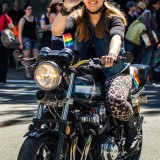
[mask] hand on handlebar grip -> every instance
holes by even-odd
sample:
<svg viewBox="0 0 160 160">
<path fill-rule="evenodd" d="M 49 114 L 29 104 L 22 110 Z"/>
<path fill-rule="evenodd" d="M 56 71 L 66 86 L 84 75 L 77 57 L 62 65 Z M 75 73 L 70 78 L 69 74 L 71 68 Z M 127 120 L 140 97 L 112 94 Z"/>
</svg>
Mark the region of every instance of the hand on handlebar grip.
<svg viewBox="0 0 160 160">
<path fill-rule="evenodd" d="M 105 68 L 112 67 L 113 66 L 116 59 L 115 58 L 115 57 L 108 55 L 106 56 L 102 56 L 101 59 L 102 66 L 103 64 Z"/>
</svg>

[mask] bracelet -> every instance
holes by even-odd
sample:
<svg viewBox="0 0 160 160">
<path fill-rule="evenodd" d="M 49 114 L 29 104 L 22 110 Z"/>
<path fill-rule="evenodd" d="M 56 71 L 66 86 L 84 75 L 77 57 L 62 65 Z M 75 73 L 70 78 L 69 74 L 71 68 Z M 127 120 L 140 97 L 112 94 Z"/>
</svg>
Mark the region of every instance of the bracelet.
<svg viewBox="0 0 160 160">
<path fill-rule="evenodd" d="M 61 15 L 63 16 L 67 16 L 73 11 L 71 9 L 69 10 L 64 6 L 63 6 L 60 12 Z"/>
<path fill-rule="evenodd" d="M 114 53 L 110 53 L 107 55 L 114 57 L 116 59 L 117 59 L 117 55 Z"/>
</svg>

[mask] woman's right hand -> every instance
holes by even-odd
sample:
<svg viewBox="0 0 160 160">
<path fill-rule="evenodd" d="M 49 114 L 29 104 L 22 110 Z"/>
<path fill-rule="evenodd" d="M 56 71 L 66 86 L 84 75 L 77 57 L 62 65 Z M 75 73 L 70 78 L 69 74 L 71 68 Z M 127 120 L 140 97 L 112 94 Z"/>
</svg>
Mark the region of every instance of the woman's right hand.
<svg viewBox="0 0 160 160">
<path fill-rule="evenodd" d="M 20 44 L 19 49 L 23 50 L 23 44 Z"/>
<path fill-rule="evenodd" d="M 69 10 L 76 6 L 81 2 L 83 1 L 81 0 L 64 0 L 64 4 L 63 2 L 64 7 L 65 7 Z"/>
</svg>

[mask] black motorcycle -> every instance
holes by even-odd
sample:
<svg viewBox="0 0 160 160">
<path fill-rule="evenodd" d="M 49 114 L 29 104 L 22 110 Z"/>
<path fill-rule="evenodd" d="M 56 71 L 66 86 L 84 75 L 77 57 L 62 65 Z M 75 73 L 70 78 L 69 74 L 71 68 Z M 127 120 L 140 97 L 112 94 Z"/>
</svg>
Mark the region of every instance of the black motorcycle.
<svg viewBox="0 0 160 160">
<path fill-rule="evenodd" d="M 34 69 L 34 77 L 35 81 L 40 88 L 35 95 L 38 105 L 37 116 L 33 119 L 33 123 L 29 127 L 29 132 L 25 135 L 26 139 L 21 148 L 18 156 L 18 160 L 123 160 L 121 159 L 130 160 L 136 160 L 140 159 L 143 135 L 142 130 L 143 117 L 140 114 L 140 102 L 146 100 L 146 96 L 143 92 L 148 72 L 148 67 L 144 66 L 129 66 L 131 69 L 138 68 L 138 75 L 140 79 L 140 83 L 139 88 L 133 88 L 127 100 L 132 104 L 134 112 L 135 124 L 137 131 L 139 140 L 139 144 L 135 150 L 131 153 L 127 153 L 125 149 L 125 135 L 123 123 L 112 116 L 105 105 L 104 80 L 102 71 L 103 67 L 99 62 L 99 58 L 95 58 L 87 60 L 76 60 L 76 52 L 69 49 L 64 49 L 60 51 L 54 51 L 47 48 L 42 48 L 38 57 L 34 58 L 25 59 L 16 51 L 14 52 L 14 56 L 17 60 L 22 62 L 23 66 Z M 124 61 L 131 61 L 132 57 L 129 53 L 118 57 L 118 59 L 124 59 Z M 126 69 L 129 67 L 126 62 Z"/>
</svg>

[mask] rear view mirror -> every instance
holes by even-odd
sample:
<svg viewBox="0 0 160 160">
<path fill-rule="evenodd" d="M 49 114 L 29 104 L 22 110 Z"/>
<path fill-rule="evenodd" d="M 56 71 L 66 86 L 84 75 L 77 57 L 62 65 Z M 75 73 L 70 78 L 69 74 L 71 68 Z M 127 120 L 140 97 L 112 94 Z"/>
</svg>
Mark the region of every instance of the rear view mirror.
<svg viewBox="0 0 160 160">
<path fill-rule="evenodd" d="M 125 52 L 122 56 L 123 61 L 126 63 L 131 63 L 133 61 L 134 57 L 132 53 L 130 52 Z"/>
<path fill-rule="evenodd" d="M 22 59 L 23 59 L 21 54 L 19 50 L 14 50 L 13 53 L 14 59 L 17 61 L 22 61 Z"/>
</svg>

